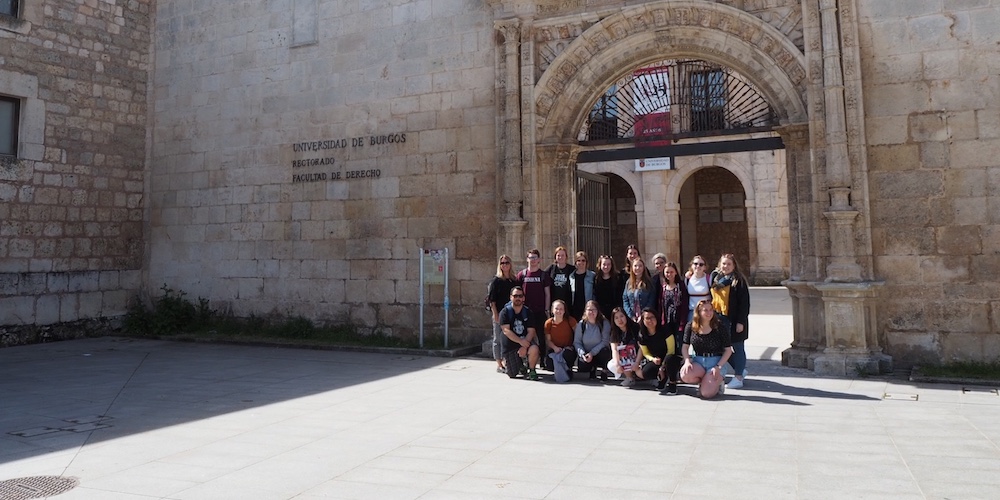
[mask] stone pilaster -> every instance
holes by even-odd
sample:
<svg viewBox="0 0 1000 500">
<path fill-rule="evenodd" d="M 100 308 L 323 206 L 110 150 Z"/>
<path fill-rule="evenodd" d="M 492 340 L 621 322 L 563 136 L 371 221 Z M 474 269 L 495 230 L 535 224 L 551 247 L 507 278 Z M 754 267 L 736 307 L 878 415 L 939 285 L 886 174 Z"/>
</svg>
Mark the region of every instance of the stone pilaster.
<svg viewBox="0 0 1000 500">
<path fill-rule="evenodd" d="M 497 59 L 497 76 L 498 120 L 497 135 L 498 155 L 498 190 L 501 194 L 497 240 L 497 254 L 520 255 L 526 250 L 525 234 L 528 223 L 524 219 L 522 214 L 524 197 L 523 180 L 524 173 L 521 143 L 521 89 L 520 74 L 521 22 L 516 18 L 497 21 L 495 25 L 499 47 Z"/>
<path fill-rule="evenodd" d="M 791 266 L 789 278 L 793 281 L 809 281 L 819 278 L 819 265 L 816 244 L 816 233 L 819 229 L 815 223 L 816 202 L 814 194 L 816 175 L 810 151 L 810 127 L 808 123 L 800 123 L 780 127 L 775 130 L 780 134 L 785 147 L 787 168 L 789 223 L 789 234 L 799 236 L 790 239 Z"/>
<path fill-rule="evenodd" d="M 575 225 L 576 195 L 577 191 L 575 181 L 576 160 L 579 150 L 578 144 L 547 144 L 535 146 L 536 181 L 534 202 L 535 212 L 533 217 L 525 215 L 530 220 L 537 221 L 537 226 L 533 228 L 534 244 L 541 249 L 552 248 L 558 245 L 575 246 Z"/>
<path fill-rule="evenodd" d="M 497 21 L 495 27 L 498 33 L 498 39 L 502 44 L 497 71 L 497 84 L 499 99 L 499 120 L 502 125 L 498 129 L 498 148 L 501 153 L 499 171 L 500 185 L 503 201 L 500 220 L 509 221 L 518 221 L 523 220 L 521 212 L 523 200 L 522 177 L 521 129 L 520 56 L 521 36 L 520 21 L 516 18 Z"/>
</svg>

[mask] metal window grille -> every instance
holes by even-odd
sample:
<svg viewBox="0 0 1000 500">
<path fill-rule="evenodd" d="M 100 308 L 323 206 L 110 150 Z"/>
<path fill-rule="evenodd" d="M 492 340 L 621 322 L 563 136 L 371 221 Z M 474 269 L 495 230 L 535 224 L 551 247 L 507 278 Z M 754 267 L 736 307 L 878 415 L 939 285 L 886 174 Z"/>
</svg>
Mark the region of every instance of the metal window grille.
<svg viewBox="0 0 1000 500">
<path fill-rule="evenodd" d="M 777 124 L 777 119 L 769 104 L 754 85 L 730 68 L 699 60 L 668 60 L 634 70 L 611 86 L 597 99 L 580 133 L 580 143 L 590 144 L 659 141 L 678 138 L 690 135 L 704 135 L 751 130 L 769 129 Z"/>
</svg>

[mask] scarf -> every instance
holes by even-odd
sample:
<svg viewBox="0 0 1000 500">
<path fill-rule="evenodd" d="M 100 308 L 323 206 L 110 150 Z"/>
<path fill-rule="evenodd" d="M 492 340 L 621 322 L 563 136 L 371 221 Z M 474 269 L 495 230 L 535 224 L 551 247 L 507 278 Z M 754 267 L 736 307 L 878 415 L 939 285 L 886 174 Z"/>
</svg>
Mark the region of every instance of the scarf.
<svg viewBox="0 0 1000 500">
<path fill-rule="evenodd" d="M 733 285 L 735 280 L 735 276 L 731 273 L 727 275 L 722 275 L 721 273 L 716 275 L 715 279 L 712 285 L 713 288 L 720 289 Z"/>
</svg>

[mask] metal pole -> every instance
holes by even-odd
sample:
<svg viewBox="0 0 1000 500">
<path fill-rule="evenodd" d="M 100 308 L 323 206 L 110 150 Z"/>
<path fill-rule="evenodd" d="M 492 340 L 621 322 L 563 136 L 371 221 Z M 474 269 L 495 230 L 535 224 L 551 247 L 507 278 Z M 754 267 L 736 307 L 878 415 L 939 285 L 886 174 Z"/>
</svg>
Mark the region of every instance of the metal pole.
<svg viewBox="0 0 1000 500">
<path fill-rule="evenodd" d="M 449 251 L 447 247 L 444 250 L 444 311 L 445 315 L 444 320 L 444 348 L 447 349 L 449 345 L 449 311 L 450 307 L 449 292 L 449 282 L 448 278 L 449 270 Z"/>
<path fill-rule="evenodd" d="M 423 348 L 424 342 L 424 271 L 423 267 L 424 257 L 424 249 L 420 246 L 418 255 L 419 263 L 419 321 L 420 325 L 419 330 L 419 344 L 420 348 Z"/>
</svg>

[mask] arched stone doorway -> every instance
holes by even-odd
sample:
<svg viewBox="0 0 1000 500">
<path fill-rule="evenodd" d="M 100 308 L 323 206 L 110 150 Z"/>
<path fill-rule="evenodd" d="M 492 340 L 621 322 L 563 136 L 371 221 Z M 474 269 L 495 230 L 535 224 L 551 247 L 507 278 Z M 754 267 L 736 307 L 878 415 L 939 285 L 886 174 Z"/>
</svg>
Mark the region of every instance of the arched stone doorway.
<svg viewBox="0 0 1000 500">
<path fill-rule="evenodd" d="M 699 1 L 671 0 L 632 6 L 578 25 L 574 40 L 541 68 L 523 51 L 523 42 L 530 43 L 531 23 L 512 18 L 497 22 L 504 54 L 499 55 L 502 125 L 498 131 L 501 165 L 499 186 L 503 195 L 498 245 L 522 249 L 525 241 L 542 248 L 573 240 L 575 211 L 560 211 L 551 201 L 560 197 L 562 188 L 573 183 L 581 148 L 576 136 L 600 93 L 629 71 L 666 59 L 699 59 L 732 69 L 756 87 L 772 107 L 786 155 L 790 244 L 791 293 L 795 312 L 795 340 L 783 358 L 790 364 L 832 374 L 854 373 L 854 367 L 871 372 L 887 370 L 892 360 L 882 354 L 875 326 L 875 302 L 880 283 L 872 281 L 871 245 L 866 184 L 856 174 L 864 175 L 864 158 L 848 148 L 863 140 L 863 128 L 846 129 L 844 113 L 859 113 L 859 102 L 844 100 L 845 85 L 857 96 L 859 81 L 844 79 L 857 74 L 857 61 L 841 60 L 837 41 L 853 43 L 856 31 L 840 36 L 835 11 L 804 2 L 802 8 L 809 30 L 806 34 L 809 58 L 785 34 L 756 16 L 729 5 Z M 665 240 L 679 245 L 679 224 L 667 227 Z M 837 66 L 822 63 L 836 58 Z"/>
<path fill-rule="evenodd" d="M 686 180 L 681 189 L 679 202 L 680 208 L 680 238 L 682 262 L 687 262 L 696 255 L 700 254 L 710 263 L 714 263 L 719 256 L 725 253 L 732 253 L 745 270 L 750 270 L 750 240 L 746 206 L 746 194 L 739 179 L 727 170 L 720 167 L 709 167 L 697 171 Z"/>
</svg>

